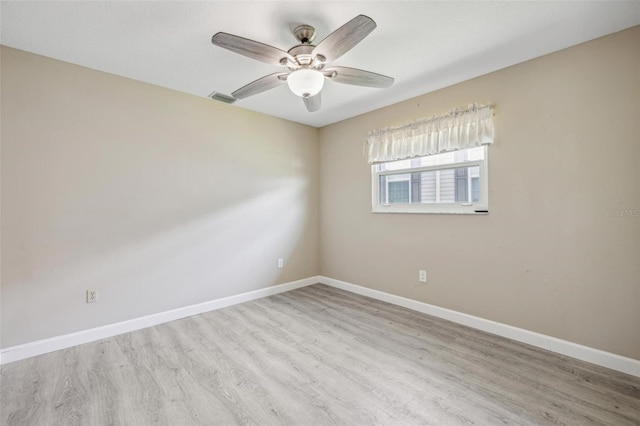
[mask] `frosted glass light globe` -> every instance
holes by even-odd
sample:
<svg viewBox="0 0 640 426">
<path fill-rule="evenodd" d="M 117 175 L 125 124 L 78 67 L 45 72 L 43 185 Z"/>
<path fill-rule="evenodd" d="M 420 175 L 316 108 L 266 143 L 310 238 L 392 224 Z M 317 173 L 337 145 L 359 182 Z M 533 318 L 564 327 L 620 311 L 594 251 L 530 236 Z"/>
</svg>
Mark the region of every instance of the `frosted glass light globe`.
<svg viewBox="0 0 640 426">
<path fill-rule="evenodd" d="M 319 71 L 308 69 L 303 69 L 292 72 L 288 75 L 287 82 L 290 89 L 293 93 L 300 97 L 313 96 L 320 92 L 324 83 L 324 75 Z"/>
</svg>

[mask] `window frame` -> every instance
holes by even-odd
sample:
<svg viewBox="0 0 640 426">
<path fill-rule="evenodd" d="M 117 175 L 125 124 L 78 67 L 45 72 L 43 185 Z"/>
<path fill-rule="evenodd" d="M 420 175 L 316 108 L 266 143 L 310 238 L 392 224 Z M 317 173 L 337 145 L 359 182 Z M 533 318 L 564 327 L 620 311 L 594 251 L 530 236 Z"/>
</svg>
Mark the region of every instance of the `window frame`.
<svg viewBox="0 0 640 426">
<path fill-rule="evenodd" d="M 482 145 L 484 152 L 484 159 L 478 160 L 461 161 L 430 166 L 421 166 L 392 170 L 380 171 L 376 171 L 376 164 L 371 165 L 372 187 L 372 213 L 402 213 L 425 214 L 488 214 L 489 210 L 488 205 L 488 152 L 487 145 Z M 478 165 L 479 169 L 480 200 L 476 203 L 444 203 L 440 204 L 432 203 L 403 203 L 383 204 L 379 202 L 380 198 L 379 187 L 380 176 L 386 175 L 405 174 L 409 174 L 419 172 L 423 172 L 454 169 L 462 167 L 473 167 Z M 411 195 L 411 187 L 409 191 Z"/>
</svg>

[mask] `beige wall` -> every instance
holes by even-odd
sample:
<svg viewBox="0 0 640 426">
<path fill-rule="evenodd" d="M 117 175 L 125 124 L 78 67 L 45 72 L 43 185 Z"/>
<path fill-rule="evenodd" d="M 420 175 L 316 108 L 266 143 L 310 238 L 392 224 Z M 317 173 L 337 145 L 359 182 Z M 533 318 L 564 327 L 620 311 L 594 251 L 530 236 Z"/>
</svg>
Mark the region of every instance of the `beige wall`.
<svg viewBox="0 0 640 426">
<path fill-rule="evenodd" d="M 640 360 L 640 216 L 607 217 L 607 211 L 640 210 L 640 27 L 635 28 L 537 59 L 324 128 L 320 132 L 321 192 L 321 255 L 322 275 L 486 318 Z M 496 143 L 489 148 L 489 216 L 371 214 L 371 172 L 362 154 L 362 143 L 369 130 L 399 124 L 473 102 L 495 103 Z M 418 269 L 427 269 L 429 282 L 426 286 L 417 281 Z"/>
<path fill-rule="evenodd" d="M 1 160 L 2 298 L 2 348 L 253 290 L 318 274 L 318 130 L 207 100 L 3 47 L 1 51 L 2 156 Z M 85 304 L 85 289 L 98 290 L 99 303 Z M 286 259 L 285 269 L 275 268 L 278 256 Z"/>
</svg>

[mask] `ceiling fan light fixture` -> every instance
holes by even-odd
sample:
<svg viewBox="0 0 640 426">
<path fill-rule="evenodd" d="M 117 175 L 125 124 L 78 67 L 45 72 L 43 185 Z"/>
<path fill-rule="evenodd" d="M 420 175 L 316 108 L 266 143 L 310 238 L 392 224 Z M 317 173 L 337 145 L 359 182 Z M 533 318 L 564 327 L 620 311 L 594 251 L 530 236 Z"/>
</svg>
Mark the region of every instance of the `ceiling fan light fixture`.
<svg viewBox="0 0 640 426">
<path fill-rule="evenodd" d="M 287 82 L 290 89 L 294 94 L 300 97 L 307 97 L 314 96 L 320 92 L 324 84 L 324 75 L 318 71 L 310 69 L 301 69 L 292 72 L 288 75 Z"/>
</svg>

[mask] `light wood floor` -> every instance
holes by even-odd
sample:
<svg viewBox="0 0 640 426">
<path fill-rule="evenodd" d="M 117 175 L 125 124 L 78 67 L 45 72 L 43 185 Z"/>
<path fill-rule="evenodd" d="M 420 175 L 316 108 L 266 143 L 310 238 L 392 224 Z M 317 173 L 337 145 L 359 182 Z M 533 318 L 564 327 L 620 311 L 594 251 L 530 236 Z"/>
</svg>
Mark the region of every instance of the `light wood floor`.
<svg viewBox="0 0 640 426">
<path fill-rule="evenodd" d="M 399 425 L 496 425 L 501 424 L 640 425 L 640 379 L 565 357 L 371 299 L 320 285 L 313 286 L 3 366 L 1 370 L 1 424 L 6 425 L 177 425 L 220 424 L 351 425 L 372 424 Z"/>
</svg>

